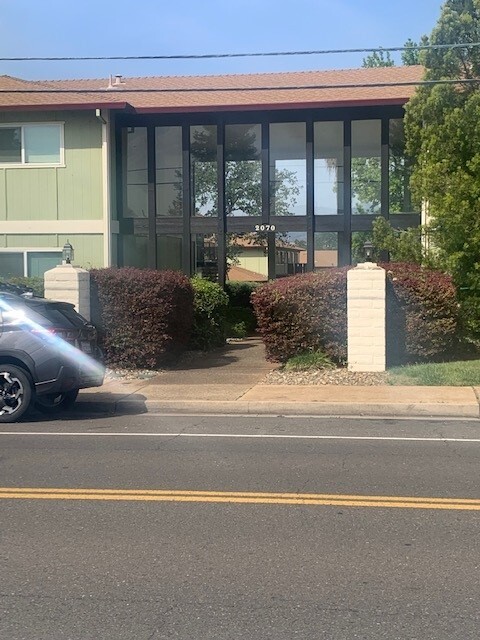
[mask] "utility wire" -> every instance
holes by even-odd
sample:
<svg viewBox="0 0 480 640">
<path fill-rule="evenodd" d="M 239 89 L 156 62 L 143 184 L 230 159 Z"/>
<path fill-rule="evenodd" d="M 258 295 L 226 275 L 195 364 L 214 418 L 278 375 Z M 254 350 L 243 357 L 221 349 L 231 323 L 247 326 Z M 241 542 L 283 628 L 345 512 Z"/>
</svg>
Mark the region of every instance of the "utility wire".
<svg viewBox="0 0 480 640">
<path fill-rule="evenodd" d="M 245 87 L 216 87 L 194 88 L 128 88 L 128 82 L 121 86 L 115 86 L 108 88 L 86 88 L 80 89 L 76 88 L 54 89 L 0 89 L 0 94 L 74 94 L 97 93 L 105 94 L 116 93 L 120 95 L 124 93 L 204 93 L 227 92 L 255 92 L 262 91 L 295 90 L 315 89 L 319 90 L 332 89 L 373 88 L 411 86 L 421 86 L 463 84 L 480 84 L 480 78 L 472 78 L 470 79 L 453 79 L 397 82 L 371 83 L 318 84 L 285 86 Z"/>
<path fill-rule="evenodd" d="M 398 47 L 379 47 L 344 49 L 333 49 L 317 50 L 270 52 L 226 53 L 192 54 L 164 55 L 157 55 L 97 56 L 62 56 L 0 57 L 0 61 L 8 62 L 31 61 L 87 61 L 128 60 L 160 60 L 213 59 L 261 57 L 299 56 L 314 55 L 356 53 L 389 52 L 410 51 L 470 48 L 480 46 L 480 41 L 471 43 L 437 44 L 432 45 L 420 44 Z"/>
</svg>

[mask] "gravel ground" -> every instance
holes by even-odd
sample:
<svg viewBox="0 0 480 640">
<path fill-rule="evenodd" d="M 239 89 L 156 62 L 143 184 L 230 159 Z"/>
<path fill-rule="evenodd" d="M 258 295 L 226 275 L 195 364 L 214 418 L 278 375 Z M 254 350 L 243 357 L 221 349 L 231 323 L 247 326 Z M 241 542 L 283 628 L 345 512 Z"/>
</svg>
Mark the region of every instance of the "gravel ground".
<svg viewBox="0 0 480 640">
<path fill-rule="evenodd" d="M 330 369 L 314 369 L 302 371 L 287 371 L 280 368 L 270 372 L 262 382 L 264 384 L 270 384 L 279 385 L 283 384 L 296 385 L 346 385 L 371 386 L 388 384 L 388 375 L 385 373 L 375 373 L 351 372 L 344 368 Z"/>
</svg>

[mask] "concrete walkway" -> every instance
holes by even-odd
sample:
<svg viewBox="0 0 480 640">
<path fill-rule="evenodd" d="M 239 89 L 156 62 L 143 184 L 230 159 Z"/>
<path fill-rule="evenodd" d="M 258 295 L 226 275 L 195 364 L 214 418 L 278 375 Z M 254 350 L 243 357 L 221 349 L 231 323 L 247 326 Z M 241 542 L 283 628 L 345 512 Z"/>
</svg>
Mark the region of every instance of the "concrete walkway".
<svg viewBox="0 0 480 640">
<path fill-rule="evenodd" d="M 80 393 L 78 403 L 83 409 L 118 412 L 161 412 L 297 415 L 352 415 L 480 418 L 480 388 L 465 387 L 365 386 L 313 385 L 273 385 L 261 384 L 267 373 L 278 365 L 266 362 L 263 345 L 258 338 L 249 338 L 228 345 L 224 348 L 208 354 L 196 353 L 182 359 L 177 367 L 148 380 L 107 381 L 102 388 L 85 390 Z"/>
</svg>

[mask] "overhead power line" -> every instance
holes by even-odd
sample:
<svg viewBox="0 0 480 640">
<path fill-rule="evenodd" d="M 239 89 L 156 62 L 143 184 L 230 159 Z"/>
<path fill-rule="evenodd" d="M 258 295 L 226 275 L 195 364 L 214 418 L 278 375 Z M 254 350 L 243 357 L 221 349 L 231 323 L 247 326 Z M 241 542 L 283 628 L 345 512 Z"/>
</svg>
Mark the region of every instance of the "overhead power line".
<svg viewBox="0 0 480 640">
<path fill-rule="evenodd" d="M 415 81 L 371 83 L 316 84 L 283 86 L 241 87 L 215 87 L 193 88 L 168 88 L 164 87 L 152 88 L 128 88 L 127 83 L 121 86 L 105 88 L 73 88 L 51 89 L 47 88 L 37 89 L 0 89 L 0 94 L 75 94 L 96 93 L 105 94 L 140 93 L 144 94 L 155 93 L 204 93 L 227 92 L 251 92 L 280 90 L 331 89 L 374 88 L 409 86 L 428 86 L 442 84 L 446 85 L 459 84 L 480 84 L 480 78 L 476 79 L 454 79 Z"/>
<path fill-rule="evenodd" d="M 32 61 L 97 61 L 120 60 L 191 60 L 237 58 L 299 56 L 333 54 L 387 52 L 416 51 L 424 50 L 461 49 L 480 46 L 480 42 L 467 43 L 437 44 L 434 45 L 420 44 L 398 47 L 379 47 L 344 49 L 332 49 L 316 50 L 269 52 L 225 53 L 193 54 L 163 55 L 86 56 L 37 56 L 25 57 L 21 56 L 9 57 L 0 57 L 0 61 L 9 62 Z"/>
</svg>

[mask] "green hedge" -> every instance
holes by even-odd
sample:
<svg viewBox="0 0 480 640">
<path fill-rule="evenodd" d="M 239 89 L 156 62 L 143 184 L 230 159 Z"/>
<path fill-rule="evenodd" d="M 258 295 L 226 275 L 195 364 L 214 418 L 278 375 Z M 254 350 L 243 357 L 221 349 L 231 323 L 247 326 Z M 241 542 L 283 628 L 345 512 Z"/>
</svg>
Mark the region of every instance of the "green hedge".
<svg viewBox="0 0 480 640">
<path fill-rule="evenodd" d="M 91 283 L 92 319 L 98 328 L 107 363 L 113 366 L 155 368 L 183 349 L 189 343 L 193 316 L 193 290 L 188 278 L 178 272 L 128 268 L 112 268 L 91 270 Z"/>
<path fill-rule="evenodd" d="M 197 277 L 192 277 L 191 282 L 194 293 L 194 311 L 192 333 L 190 345 L 192 349 L 198 349 L 206 351 L 215 347 L 222 346 L 225 342 L 225 325 L 226 313 L 228 305 L 228 296 L 219 285 L 208 280 Z"/>
</svg>

